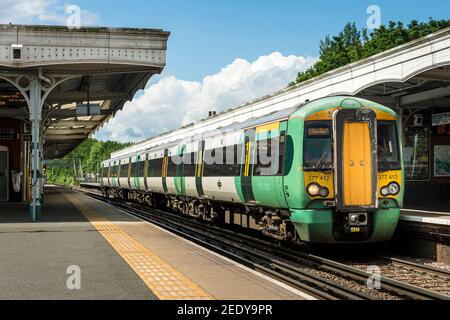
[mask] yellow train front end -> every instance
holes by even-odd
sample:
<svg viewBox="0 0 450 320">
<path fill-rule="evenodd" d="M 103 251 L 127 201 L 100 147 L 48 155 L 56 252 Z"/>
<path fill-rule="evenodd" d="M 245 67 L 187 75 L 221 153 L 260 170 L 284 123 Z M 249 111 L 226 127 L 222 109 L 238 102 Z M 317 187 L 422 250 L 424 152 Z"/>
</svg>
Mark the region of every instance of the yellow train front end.
<svg viewBox="0 0 450 320">
<path fill-rule="evenodd" d="M 391 239 L 397 226 L 403 201 L 404 181 L 402 163 L 400 132 L 398 118 L 393 110 L 365 100 L 345 97 L 332 97 L 305 106 L 292 120 L 292 126 L 296 121 L 303 135 L 303 154 L 301 158 L 302 194 L 295 205 L 298 209 L 291 206 L 291 219 L 302 241 L 327 243 L 338 242 L 383 242 Z"/>
</svg>

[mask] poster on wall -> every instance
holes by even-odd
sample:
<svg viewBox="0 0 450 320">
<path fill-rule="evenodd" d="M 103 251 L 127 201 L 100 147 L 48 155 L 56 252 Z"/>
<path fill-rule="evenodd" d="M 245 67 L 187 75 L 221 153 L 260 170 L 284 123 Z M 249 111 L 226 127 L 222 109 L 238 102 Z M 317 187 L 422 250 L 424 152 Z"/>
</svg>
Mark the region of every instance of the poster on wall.
<svg viewBox="0 0 450 320">
<path fill-rule="evenodd" d="M 450 145 L 438 145 L 440 146 L 435 146 L 434 151 L 434 173 L 435 177 L 450 177 Z"/>
<path fill-rule="evenodd" d="M 439 114 L 433 114 L 432 117 L 432 125 L 434 126 L 438 126 L 450 124 L 450 113 L 443 113 Z"/>
</svg>

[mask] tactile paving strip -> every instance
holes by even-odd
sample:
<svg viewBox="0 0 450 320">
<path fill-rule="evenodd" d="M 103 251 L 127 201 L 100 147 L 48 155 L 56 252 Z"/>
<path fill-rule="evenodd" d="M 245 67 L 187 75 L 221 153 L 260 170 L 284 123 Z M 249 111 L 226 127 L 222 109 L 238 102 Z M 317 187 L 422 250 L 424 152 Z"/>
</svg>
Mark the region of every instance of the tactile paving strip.
<svg viewBox="0 0 450 320">
<path fill-rule="evenodd" d="M 90 222 L 130 266 L 160 300 L 212 300 L 214 298 L 164 260 L 156 255 L 136 240 L 113 223 L 101 216 L 73 195 L 65 194 L 64 196 L 77 207 Z"/>
</svg>

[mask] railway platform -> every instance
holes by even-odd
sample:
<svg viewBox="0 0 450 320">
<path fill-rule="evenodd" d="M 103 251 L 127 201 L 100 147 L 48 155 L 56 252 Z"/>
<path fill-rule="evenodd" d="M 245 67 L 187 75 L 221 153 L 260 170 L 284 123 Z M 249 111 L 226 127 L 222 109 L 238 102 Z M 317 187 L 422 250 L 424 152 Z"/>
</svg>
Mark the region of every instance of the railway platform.
<svg viewBox="0 0 450 320">
<path fill-rule="evenodd" d="M 106 204 L 72 190 L 49 185 L 46 189 L 43 220 L 37 223 L 30 223 L 28 205 L 23 203 L 0 204 L 0 268 L 2 276 L 0 280 L 0 299 L 54 299 L 187 300 L 305 300 L 313 297 L 227 259 Z"/>
<path fill-rule="evenodd" d="M 436 208 L 429 210 L 424 210 L 406 209 L 402 210 L 401 220 L 394 238 L 393 244 L 397 250 L 403 254 L 418 257 L 430 259 L 441 263 L 450 264 L 450 212 L 446 212 L 445 208 Z"/>
</svg>

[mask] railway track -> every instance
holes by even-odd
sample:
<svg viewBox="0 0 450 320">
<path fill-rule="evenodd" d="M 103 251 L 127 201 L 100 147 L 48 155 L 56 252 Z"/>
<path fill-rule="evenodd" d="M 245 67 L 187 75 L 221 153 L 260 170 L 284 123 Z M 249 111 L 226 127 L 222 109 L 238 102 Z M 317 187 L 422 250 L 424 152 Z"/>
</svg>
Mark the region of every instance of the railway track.
<svg viewBox="0 0 450 320">
<path fill-rule="evenodd" d="M 107 203 L 132 215 L 145 220 L 247 266 L 286 283 L 298 289 L 309 293 L 319 299 L 334 300 L 406 300 L 410 299 L 419 300 L 449 300 L 450 296 L 444 291 L 435 291 L 419 285 L 423 283 L 412 283 L 394 276 L 390 273 L 385 274 L 383 268 L 378 278 L 381 284 L 380 290 L 368 289 L 367 280 L 374 275 L 366 271 L 369 264 L 362 264 L 351 266 L 340 262 L 282 247 L 265 240 L 223 229 L 213 225 L 201 223 L 190 218 L 174 213 L 167 212 L 124 201 L 108 199 L 89 190 L 82 192 L 96 199 Z M 422 274 L 431 275 L 436 279 L 446 279 L 446 274 L 434 269 L 432 273 L 429 267 L 408 263 L 398 259 L 383 257 L 384 260 L 392 259 L 390 265 L 402 267 L 415 268 L 415 272 L 421 267 Z"/>
<path fill-rule="evenodd" d="M 446 270 L 436 268 L 389 256 L 380 255 L 375 257 L 366 259 L 358 262 L 351 261 L 345 262 L 356 268 L 363 270 L 368 268 L 368 266 L 377 266 L 382 274 L 390 278 L 413 285 L 445 295 L 450 296 L 450 272 Z"/>
</svg>

